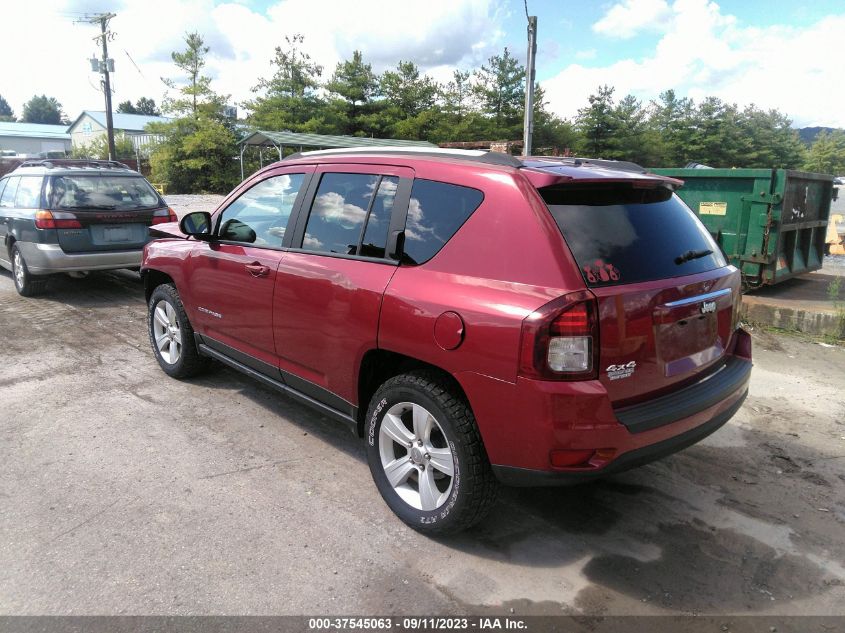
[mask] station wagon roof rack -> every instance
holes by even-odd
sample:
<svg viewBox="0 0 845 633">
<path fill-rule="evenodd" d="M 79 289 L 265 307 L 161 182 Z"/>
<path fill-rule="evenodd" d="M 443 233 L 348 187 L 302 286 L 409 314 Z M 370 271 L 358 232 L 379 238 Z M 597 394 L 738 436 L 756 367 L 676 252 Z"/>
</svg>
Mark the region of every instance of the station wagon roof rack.
<svg viewBox="0 0 845 633">
<path fill-rule="evenodd" d="M 121 162 L 109 160 L 81 159 L 36 159 L 34 160 L 26 160 L 18 167 L 43 167 L 48 169 L 65 167 L 66 168 L 87 168 L 110 169 L 117 169 L 132 170 L 129 166 Z"/>
<path fill-rule="evenodd" d="M 477 150 L 467 150 L 459 149 L 404 146 L 365 146 L 359 147 L 309 151 L 296 153 L 289 156 L 284 160 L 310 157 L 338 155 L 384 154 L 417 156 L 421 157 L 425 156 L 445 158 L 453 158 L 489 164 L 509 166 L 517 168 L 524 166 L 522 160 L 514 156 L 500 152 Z"/>
</svg>

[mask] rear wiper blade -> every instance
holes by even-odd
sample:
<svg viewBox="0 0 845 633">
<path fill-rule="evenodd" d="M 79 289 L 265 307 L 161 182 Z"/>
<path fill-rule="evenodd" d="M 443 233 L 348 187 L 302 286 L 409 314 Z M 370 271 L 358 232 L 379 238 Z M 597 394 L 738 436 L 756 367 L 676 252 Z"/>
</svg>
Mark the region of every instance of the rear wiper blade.
<svg viewBox="0 0 845 633">
<path fill-rule="evenodd" d="M 713 253 L 713 251 L 709 249 L 704 249 L 700 250 L 690 250 L 675 258 L 675 264 L 679 265 L 692 260 L 704 257 Z"/>
<path fill-rule="evenodd" d="M 116 207 L 116 205 L 77 205 L 75 206 L 62 206 L 58 208 L 63 209 L 70 209 L 81 210 L 85 209 L 104 210 L 114 210 Z"/>
</svg>

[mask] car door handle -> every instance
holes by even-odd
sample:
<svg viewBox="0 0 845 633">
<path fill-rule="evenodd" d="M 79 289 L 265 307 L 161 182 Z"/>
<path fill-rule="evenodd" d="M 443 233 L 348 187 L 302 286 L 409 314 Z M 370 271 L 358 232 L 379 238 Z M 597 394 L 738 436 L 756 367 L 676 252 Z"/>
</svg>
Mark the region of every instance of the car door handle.
<svg viewBox="0 0 845 633">
<path fill-rule="evenodd" d="M 264 277 L 268 275 L 270 271 L 269 267 L 264 266 L 256 262 L 257 263 L 249 264 L 245 265 L 246 270 L 254 277 Z"/>
</svg>

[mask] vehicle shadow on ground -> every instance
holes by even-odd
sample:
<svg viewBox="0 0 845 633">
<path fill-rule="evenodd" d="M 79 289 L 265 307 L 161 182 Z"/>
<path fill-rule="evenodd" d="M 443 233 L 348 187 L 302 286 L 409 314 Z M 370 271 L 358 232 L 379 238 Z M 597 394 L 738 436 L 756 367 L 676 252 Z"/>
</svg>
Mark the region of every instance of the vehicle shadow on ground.
<svg viewBox="0 0 845 633">
<path fill-rule="evenodd" d="M 763 611 L 788 601 L 821 595 L 844 581 L 793 550 L 792 537 L 800 542 L 809 528 L 792 516 L 807 513 L 806 495 L 821 490 L 841 499 L 845 488 L 841 480 L 815 472 L 812 466 L 824 456 L 806 452 L 788 454 L 792 448 L 781 436 L 749 430 L 747 445 L 733 447 L 698 445 L 656 463 L 603 480 L 562 488 L 504 489 L 490 517 L 480 525 L 460 535 L 431 538 L 442 547 L 457 550 L 479 561 L 495 562 L 514 568 L 528 567 L 565 578 L 580 576 L 588 581 L 575 602 L 587 610 L 602 590 L 666 609 L 692 612 Z M 231 370 L 222 367 L 195 382 L 207 387 L 233 389 L 336 449 L 366 461 L 363 441 L 350 433 L 347 427 Z M 551 607 L 558 612 L 572 602 L 562 595 L 560 604 Z M 776 479 L 775 470 L 790 471 Z M 761 470 L 771 471 L 769 481 Z"/>
<path fill-rule="evenodd" d="M 145 303 L 144 296 L 143 283 L 138 273 L 130 270 L 112 270 L 114 271 L 93 272 L 82 278 L 73 278 L 65 274 L 51 275 L 45 292 L 28 300 L 63 304 L 78 308 L 119 307 L 139 304 L 143 307 Z M 4 269 L 0 269 L 0 276 L 8 278 L 13 284 L 12 273 Z"/>
</svg>

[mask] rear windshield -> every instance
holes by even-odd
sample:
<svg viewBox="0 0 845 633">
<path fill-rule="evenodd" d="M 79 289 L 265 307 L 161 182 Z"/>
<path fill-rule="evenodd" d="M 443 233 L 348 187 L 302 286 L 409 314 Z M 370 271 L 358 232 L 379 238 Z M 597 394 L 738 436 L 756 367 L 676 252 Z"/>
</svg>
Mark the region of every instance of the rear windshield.
<svg viewBox="0 0 845 633">
<path fill-rule="evenodd" d="M 64 175 L 50 177 L 46 194 L 49 209 L 79 209 L 92 208 L 99 209 L 132 210 L 157 207 L 163 204 L 157 193 L 147 181 L 140 176 L 90 175 Z"/>
<path fill-rule="evenodd" d="M 545 188 L 540 191 L 575 258 L 588 285 L 599 286 L 640 282 L 699 273 L 725 266 L 726 262 L 718 246 L 695 215 L 679 198 L 666 188 L 636 188 L 627 182 L 610 185 L 564 185 Z"/>
</svg>

